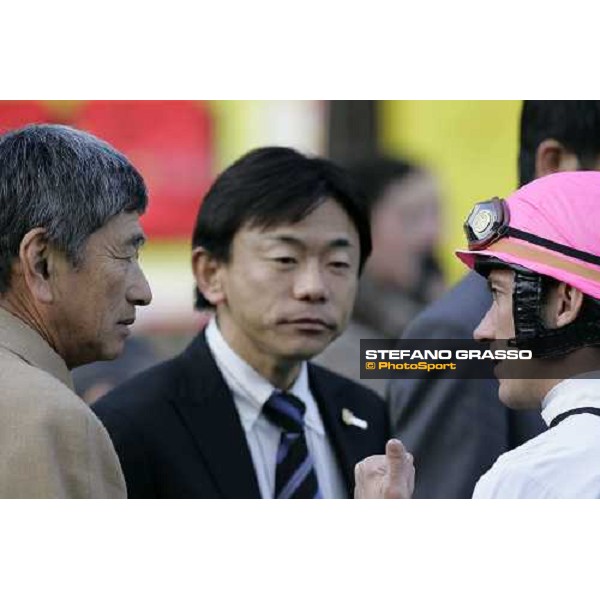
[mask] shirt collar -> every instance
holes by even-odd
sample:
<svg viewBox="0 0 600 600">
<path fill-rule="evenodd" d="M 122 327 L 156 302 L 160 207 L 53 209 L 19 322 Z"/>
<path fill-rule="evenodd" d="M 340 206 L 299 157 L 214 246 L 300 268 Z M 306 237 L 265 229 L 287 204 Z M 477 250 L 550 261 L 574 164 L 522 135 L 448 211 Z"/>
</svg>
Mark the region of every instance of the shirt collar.
<svg viewBox="0 0 600 600">
<path fill-rule="evenodd" d="M 72 377 L 64 361 L 35 330 L 22 320 L 4 309 L 0 308 L 0 346 L 19 357 L 27 363 L 44 371 L 56 378 L 72 390 L 74 390 Z"/>
<path fill-rule="evenodd" d="M 261 413 L 264 404 L 276 388 L 265 378 L 255 370 L 230 347 L 220 331 L 215 316 L 207 325 L 205 334 L 208 345 L 226 382 L 232 391 L 241 401 L 236 402 L 245 431 L 253 428 Z M 318 408 L 309 387 L 307 363 L 302 362 L 298 376 L 288 391 L 300 399 L 306 406 L 305 425 L 324 436 L 324 429 L 318 412 Z"/>
<path fill-rule="evenodd" d="M 542 403 L 542 417 L 548 426 L 559 415 L 573 409 L 587 407 L 593 407 L 600 408 L 600 371 L 592 371 L 594 372 L 585 373 L 573 378 L 563 380 L 553 387 L 547 394 Z"/>
</svg>

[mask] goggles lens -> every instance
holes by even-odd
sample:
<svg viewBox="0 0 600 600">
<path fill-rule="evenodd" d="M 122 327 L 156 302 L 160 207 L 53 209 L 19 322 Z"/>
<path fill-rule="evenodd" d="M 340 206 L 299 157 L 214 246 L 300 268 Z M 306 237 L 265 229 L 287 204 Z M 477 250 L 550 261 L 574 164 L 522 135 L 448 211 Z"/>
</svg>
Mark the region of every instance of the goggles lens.
<svg viewBox="0 0 600 600">
<path fill-rule="evenodd" d="M 492 243 L 503 237 L 507 233 L 509 222 L 509 212 L 508 207 L 504 200 L 499 198 L 494 198 L 487 201 L 477 203 L 471 211 L 464 224 L 464 230 L 467 238 L 469 250 L 480 250 L 487 247 Z"/>
</svg>

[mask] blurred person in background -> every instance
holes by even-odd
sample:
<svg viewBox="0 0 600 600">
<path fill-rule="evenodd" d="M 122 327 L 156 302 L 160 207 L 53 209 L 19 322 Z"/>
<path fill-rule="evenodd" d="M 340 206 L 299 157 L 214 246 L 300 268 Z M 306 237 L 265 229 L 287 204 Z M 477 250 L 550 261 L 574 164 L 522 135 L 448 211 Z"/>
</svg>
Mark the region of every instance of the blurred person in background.
<svg viewBox="0 0 600 600">
<path fill-rule="evenodd" d="M 74 391 L 70 369 L 97 360 L 110 360 L 120 354 L 135 318 L 136 307 L 150 303 L 151 291 L 138 263 L 138 251 L 145 239 L 138 220 L 148 204 L 144 180 L 127 159 L 106 143 L 86 133 L 65 126 L 40 125 L 9 132 L 0 139 L 0 496 L 14 498 L 125 498 L 125 483 L 116 453 L 102 424 Z"/>
<path fill-rule="evenodd" d="M 344 331 L 349 319 L 361 269 L 371 251 L 369 220 L 361 197 L 347 173 L 328 160 L 307 157 L 290 148 L 258 148 L 242 157 L 219 175 L 202 202 L 193 236 L 192 264 L 197 286 L 197 308 L 214 310 L 214 317 L 183 353 L 140 374 L 95 403 L 93 409 L 107 427 L 123 466 L 130 498 L 343 498 L 353 495 L 355 464 L 365 456 L 383 451 L 389 430 L 384 402 L 370 390 L 308 362 Z"/>
<path fill-rule="evenodd" d="M 76 392 L 89 405 L 93 404 L 96 400 L 138 373 L 152 366 L 159 361 L 159 355 L 150 341 L 143 336 L 133 336 L 126 340 L 124 350 L 117 359 L 110 361 L 100 361 L 84 365 L 73 370 L 72 375 Z"/>
<path fill-rule="evenodd" d="M 360 379 L 360 339 L 398 338 L 410 320 L 443 291 L 442 274 L 434 255 L 440 236 L 440 193 L 437 181 L 430 172 L 407 161 L 382 157 L 356 164 L 350 171 L 365 195 L 370 214 L 373 243 L 373 250 L 360 281 L 351 322 L 346 332 L 317 358 L 317 363 L 370 387 L 384 396 L 387 380 Z"/>
<path fill-rule="evenodd" d="M 435 381 L 424 379 L 390 380 L 388 391 L 389 412 L 394 435 L 402 440 L 414 457 L 418 475 L 415 485 L 414 498 L 470 498 L 478 478 L 490 468 L 498 456 L 522 444 L 542 431 L 545 426 L 538 411 L 513 411 L 499 402 L 497 381 L 493 380 L 440 379 Z M 524 101 L 520 123 L 519 176 L 521 186 L 536 178 L 560 171 L 600 169 L 600 101 Z M 491 305 L 492 298 L 484 279 L 472 271 L 441 298 L 422 313 L 407 328 L 404 337 L 415 339 L 468 339 Z"/>
</svg>

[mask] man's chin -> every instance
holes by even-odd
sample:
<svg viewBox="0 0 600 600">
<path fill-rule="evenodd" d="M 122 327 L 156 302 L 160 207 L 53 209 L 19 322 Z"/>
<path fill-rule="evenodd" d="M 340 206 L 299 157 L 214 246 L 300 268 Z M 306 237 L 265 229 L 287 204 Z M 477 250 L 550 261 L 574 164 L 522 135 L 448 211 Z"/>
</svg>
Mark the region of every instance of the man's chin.
<svg viewBox="0 0 600 600">
<path fill-rule="evenodd" d="M 98 356 L 95 360 L 98 361 L 109 361 L 117 359 L 123 353 L 125 346 L 124 340 L 119 340 L 111 343 L 99 349 Z"/>
<path fill-rule="evenodd" d="M 71 369 L 95 362 L 106 361 L 110 361 L 119 357 L 123 352 L 125 347 L 125 343 L 124 339 L 114 339 L 109 343 L 105 343 L 101 345 L 93 344 L 89 344 L 86 346 L 79 345 L 74 351 L 64 358 L 69 369 Z"/>
<path fill-rule="evenodd" d="M 285 352 L 286 356 L 293 360 L 303 361 L 310 360 L 325 350 L 331 344 L 331 339 L 322 339 L 302 340 L 290 345 Z"/>
<path fill-rule="evenodd" d="M 512 379 L 501 379 L 499 382 L 499 398 L 503 405 L 511 409 L 518 410 L 525 410 L 537 408 L 539 406 L 523 386 L 527 381 Z"/>
</svg>

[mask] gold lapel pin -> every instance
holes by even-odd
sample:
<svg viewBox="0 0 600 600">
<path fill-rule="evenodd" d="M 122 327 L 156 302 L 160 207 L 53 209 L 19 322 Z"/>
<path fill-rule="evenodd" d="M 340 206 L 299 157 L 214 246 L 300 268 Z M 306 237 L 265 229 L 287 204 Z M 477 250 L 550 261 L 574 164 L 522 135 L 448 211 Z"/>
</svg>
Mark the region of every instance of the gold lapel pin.
<svg viewBox="0 0 600 600">
<path fill-rule="evenodd" d="M 368 428 L 368 423 L 364 420 L 357 417 L 347 408 L 342 408 L 342 420 L 345 425 L 358 427 L 359 428 L 365 430 Z"/>
</svg>

